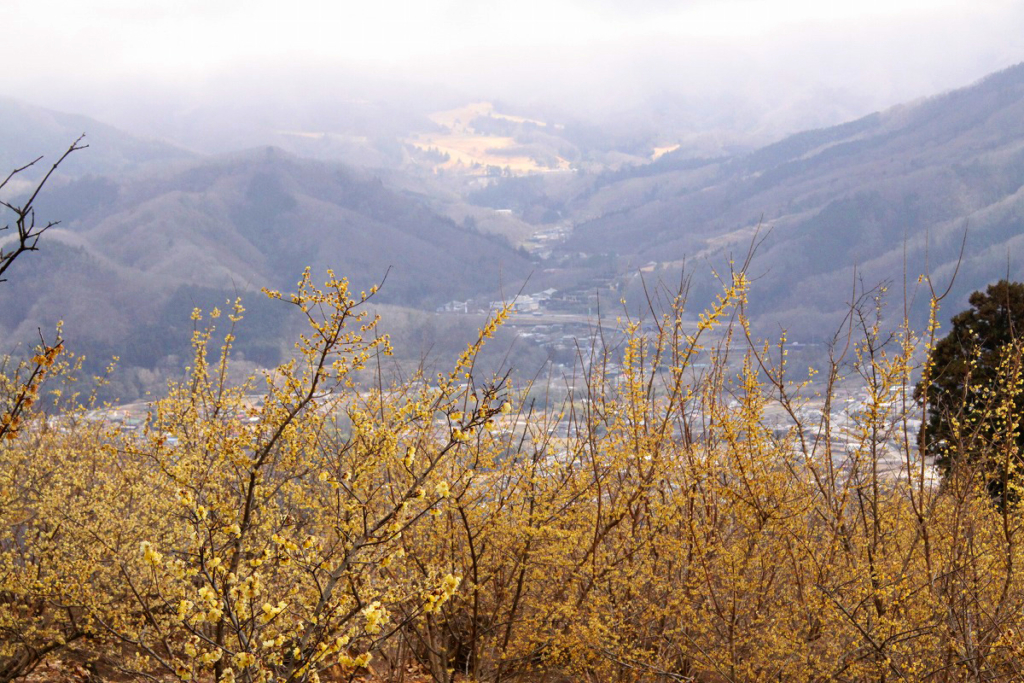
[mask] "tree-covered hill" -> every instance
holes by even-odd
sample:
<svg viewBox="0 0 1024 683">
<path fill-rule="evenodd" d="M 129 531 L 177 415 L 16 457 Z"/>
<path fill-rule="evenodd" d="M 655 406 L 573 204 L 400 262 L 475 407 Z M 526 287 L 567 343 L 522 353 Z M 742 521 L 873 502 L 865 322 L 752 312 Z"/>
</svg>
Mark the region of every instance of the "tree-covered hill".
<svg viewBox="0 0 1024 683">
<path fill-rule="evenodd" d="M 12 271 L 0 320 L 0 337 L 10 344 L 31 339 L 37 328 L 50 329 L 62 318 L 66 337 L 76 350 L 101 359 L 117 354 L 127 367 L 153 368 L 167 356 L 187 351 L 192 306 L 211 307 L 239 295 L 258 313 L 244 321 L 250 328 L 242 354 L 258 362 L 275 362 L 279 356 L 283 316 L 263 315 L 262 287 L 291 292 L 305 266 L 320 274 L 330 267 L 359 291 L 386 281 L 377 301 L 431 309 L 446 300 L 498 293 L 503 286 L 515 290 L 529 272 L 530 264 L 502 238 L 483 235 L 435 213 L 418 199 L 390 189 L 372 175 L 336 164 L 301 160 L 272 147 L 114 176 L 86 175 L 45 189 L 46 217 L 62 218 L 60 228 L 48 234 L 44 250 L 21 259 Z"/>
<path fill-rule="evenodd" d="M 969 229 L 966 254 L 957 288 L 958 299 L 1006 272 L 1007 254 L 1021 253 L 1024 240 L 1024 66 L 1020 64 L 963 89 L 878 113 L 840 126 L 797 134 L 746 156 L 688 167 L 669 164 L 670 154 L 663 158 L 664 172 L 652 174 L 646 166 L 579 198 L 573 210 L 578 216 L 596 217 L 581 224 L 566 247 L 571 251 L 610 252 L 620 255 L 624 268 L 653 261 L 675 268 L 681 260 L 744 251 L 759 221 L 772 232 L 760 251 L 756 270 L 764 272 L 754 306 L 762 320 L 782 320 L 789 328 L 813 334 L 820 323 L 840 312 L 855 275 L 870 283 L 902 277 L 904 257 L 912 278 L 927 268 L 937 277 L 951 276 L 965 228 Z"/>
<path fill-rule="evenodd" d="M 67 147 L 69 143 L 84 132 L 88 134 L 85 144 L 90 144 L 90 152 L 70 157 L 62 166 L 61 174 L 64 178 L 91 174 L 111 174 L 128 172 L 147 165 L 165 164 L 176 161 L 194 159 L 196 155 L 179 147 L 156 140 L 131 135 L 114 127 L 83 115 L 58 112 L 28 104 L 12 98 L 0 96 L 0 167 L 5 175 L 9 170 L 27 163 L 41 155 L 52 154 Z M 42 163 L 38 170 L 44 171 Z"/>
<path fill-rule="evenodd" d="M 332 267 L 366 289 L 389 273 L 382 299 L 432 307 L 450 298 L 498 289 L 497 269 L 513 280 L 524 276 L 528 264 L 503 241 L 476 234 L 436 214 L 419 201 L 391 190 L 371 175 L 339 165 L 301 160 L 271 147 L 203 161 L 172 171 L 127 178 L 108 193 L 113 201 L 97 202 L 66 222 L 67 227 L 119 263 L 149 274 L 164 275 L 202 286 L 254 285 L 287 288 L 307 265 L 315 270 Z M 85 178 L 53 192 L 47 199 L 59 205 L 82 184 L 97 181 Z M 482 261 L 496 266 L 490 273 L 475 267 Z"/>
</svg>

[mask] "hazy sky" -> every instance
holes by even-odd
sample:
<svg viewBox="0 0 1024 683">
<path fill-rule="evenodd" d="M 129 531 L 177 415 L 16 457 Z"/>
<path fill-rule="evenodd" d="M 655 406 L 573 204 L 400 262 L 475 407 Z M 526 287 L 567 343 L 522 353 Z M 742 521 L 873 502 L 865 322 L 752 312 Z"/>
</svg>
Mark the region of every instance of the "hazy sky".
<svg viewBox="0 0 1024 683">
<path fill-rule="evenodd" d="M 386 78 L 461 87 L 489 96 L 546 98 L 624 100 L 666 91 L 693 96 L 754 89 L 761 100 L 777 93 L 781 102 L 796 85 L 842 89 L 873 107 L 962 85 L 986 73 L 1024 59 L 1024 2 L 1017 0 L 710 0 L 627 2 L 616 0 L 382 0 L 378 2 L 271 0 L 1 0 L 0 13 L 4 92 L 51 106 L 71 107 L 89 100 L 83 93 L 93 93 L 92 105 L 133 94 L 118 89 L 125 83 L 187 88 L 219 83 L 228 75 L 273 70 L 272 87 L 286 87 L 290 73 L 337 68 L 354 69 Z"/>
<path fill-rule="evenodd" d="M 811 0 L 752 0 L 620 2 L 611 0 L 522 0 L 494 2 L 476 0 L 347 2 L 254 0 L 5 0 L 0 11 L 5 28 L 2 52 L 6 62 L 30 72 L 61 72 L 70 68 L 92 77 L 145 72 L 187 77 L 253 61 L 338 62 L 396 66 L 478 51 L 522 53 L 537 48 L 578 48 L 643 39 L 659 42 L 718 39 L 741 44 L 797 29 L 839 37 L 849 29 L 898 24 L 911 31 L 914 24 L 927 31 L 946 23 L 968 33 L 979 47 L 1000 32 L 1019 36 L 1024 26 L 1007 21 L 1021 18 L 1020 3 L 1003 0 Z M 926 40 L 928 36 L 908 35 L 910 41 Z"/>
</svg>

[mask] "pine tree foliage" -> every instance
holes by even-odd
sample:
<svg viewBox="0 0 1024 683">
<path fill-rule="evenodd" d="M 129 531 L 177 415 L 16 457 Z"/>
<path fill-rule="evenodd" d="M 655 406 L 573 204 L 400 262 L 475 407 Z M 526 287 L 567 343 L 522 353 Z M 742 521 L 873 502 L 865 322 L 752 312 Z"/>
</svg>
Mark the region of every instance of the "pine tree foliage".
<svg viewBox="0 0 1024 683">
<path fill-rule="evenodd" d="M 915 397 L 928 406 L 927 427 L 921 434 L 922 445 L 947 472 L 957 465 L 981 469 L 989 479 L 989 487 L 995 497 L 1009 496 L 1017 500 L 1022 462 L 1007 455 L 1024 447 L 1024 436 L 1019 427 L 1019 417 L 1024 409 L 1024 398 L 1016 381 L 1021 371 L 1022 345 L 1021 341 L 1024 330 L 1024 283 L 1001 280 L 982 291 L 976 291 L 969 298 L 970 308 L 954 316 L 950 332 L 931 349 L 926 376 L 915 386 Z M 994 459 L 982 455 L 992 448 L 1001 449 L 1005 456 Z"/>
</svg>

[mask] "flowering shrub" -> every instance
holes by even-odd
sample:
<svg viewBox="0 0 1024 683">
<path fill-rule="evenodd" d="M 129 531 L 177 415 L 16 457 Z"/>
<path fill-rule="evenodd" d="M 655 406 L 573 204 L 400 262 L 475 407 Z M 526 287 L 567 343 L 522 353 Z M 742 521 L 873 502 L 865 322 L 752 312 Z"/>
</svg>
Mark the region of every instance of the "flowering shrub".
<svg viewBox="0 0 1024 683">
<path fill-rule="evenodd" d="M 617 680 L 621 681 L 896 680 L 1019 680 L 1024 644 L 1024 561 L 1017 508 L 992 506 L 981 475 L 955 468 L 939 486 L 909 431 L 911 375 L 919 349 L 933 342 L 904 329 L 885 333 L 871 300 L 856 307 L 816 385 L 789 368 L 785 337 L 772 345 L 755 340 L 743 316 L 749 283 L 740 271 L 730 278 L 717 304 L 692 327 L 684 323 L 682 297 L 645 327 L 628 319 L 614 374 L 603 355 L 587 358 L 578 383 L 586 391 L 553 411 L 535 412 L 503 377 L 477 378 L 473 359 L 507 311 L 488 324 L 449 373 L 366 389 L 352 375 L 390 349 L 364 310 L 374 291 L 356 296 L 333 274 L 318 288 L 307 271 L 293 294 L 267 293 L 300 311 L 309 323 L 292 360 L 239 386 L 227 384 L 235 326 L 245 310 L 235 301 L 228 314 L 196 312 L 193 361 L 135 435 L 116 434 L 76 406 L 73 358 L 44 345 L 38 358 L 54 384 L 35 383 L 34 402 L 21 401 L 17 433 L 0 446 L 0 678 L 14 681 L 51 656 L 87 657 L 135 678 L 232 681 L 401 680 L 412 670 L 437 681 Z M 844 373 L 857 377 L 866 398 L 845 425 L 834 424 L 832 404 Z"/>
</svg>

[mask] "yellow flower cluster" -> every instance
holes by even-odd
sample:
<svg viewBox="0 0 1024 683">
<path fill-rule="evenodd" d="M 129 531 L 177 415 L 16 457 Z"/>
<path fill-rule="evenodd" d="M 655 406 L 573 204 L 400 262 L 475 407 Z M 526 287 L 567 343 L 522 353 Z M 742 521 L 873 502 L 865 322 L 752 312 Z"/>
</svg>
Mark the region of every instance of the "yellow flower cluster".
<svg viewBox="0 0 1024 683">
<path fill-rule="evenodd" d="M 362 610 L 365 621 L 364 627 L 367 633 L 375 635 L 380 633 L 384 624 L 386 624 L 389 618 L 387 610 L 381 606 L 380 601 L 374 601 Z"/>
<path fill-rule="evenodd" d="M 265 624 L 270 622 L 283 612 L 287 607 L 285 602 L 281 601 L 274 605 L 268 603 L 264 603 L 261 608 L 261 613 L 259 619 L 260 623 Z"/>
<path fill-rule="evenodd" d="M 424 604 L 423 608 L 426 613 L 435 613 L 456 593 L 462 579 L 451 574 L 447 574 L 436 587 L 429 591 L 424 596 Z"/>
<path fill-rule="evenodd" d="M 144 562 L 152 566 L 159 566 L 161 563 L 163 558 L 162 554 L 155 549 L 151 543 L 147 541 L 140 542 L 140 550 L 142 553 Z"/>
</svg>

